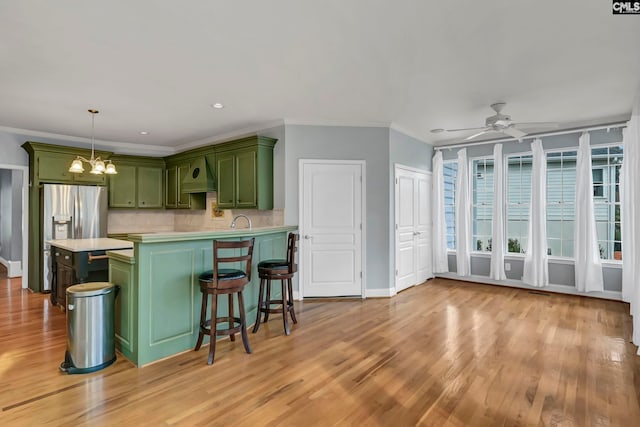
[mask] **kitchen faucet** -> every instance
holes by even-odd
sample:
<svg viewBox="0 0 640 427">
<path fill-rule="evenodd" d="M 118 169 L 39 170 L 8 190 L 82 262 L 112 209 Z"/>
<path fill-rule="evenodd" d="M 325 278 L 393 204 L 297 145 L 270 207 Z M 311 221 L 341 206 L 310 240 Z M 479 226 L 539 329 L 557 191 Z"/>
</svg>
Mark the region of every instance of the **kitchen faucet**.
<svg viewBox="0 0 640 427">
<path fill-rule="evenodd" d="M 243 214 L 239 214 L 233 218 L 233 220 L 230 226 L 230 228 L 235 229 L 236 227 L 236 221 L 237 219 L 242 217 L 246 219 L 248 223 L 248 229 L 251 230 L 252 228 L 252 224 L 251 220 L 248 216 Z"/>
</svg>

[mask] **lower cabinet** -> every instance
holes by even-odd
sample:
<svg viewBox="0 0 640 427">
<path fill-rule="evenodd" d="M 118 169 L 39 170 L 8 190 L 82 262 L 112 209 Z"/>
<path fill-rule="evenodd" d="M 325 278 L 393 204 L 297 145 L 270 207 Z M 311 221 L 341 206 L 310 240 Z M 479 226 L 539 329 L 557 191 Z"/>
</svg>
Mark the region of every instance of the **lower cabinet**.
<svg viewBox="0 0 640 427">
<path fill-rule="evenodd" d="M 138 364 L 137 344 L 138 338 L 138 331 L 137 327 L 138 323 L 138 291 L 135 279 L 134 271 L 135 263 L 134 258 L 118 254 L 118 251 L 113 251 L 108 253 L 109 257 L 109 281 L 118 287 L 118 293 L 115 302 L 115 343 L 118 350 L 128 359 L 137 366 Z"/>
<path fill-rule="evenodd" d="M 66 289 L 75 283 L 75 275 L 72 267 L 65 265 L 61 263 L 57 263 L 56 280 L 56 288 L 55 292 L 56 300 L 54 304 L 56 304 L 66 308 Z"/>
<path fill-rule="evenodd" d="M 81 283 L 94 282 L 103 282 L 108 280 L 108 260 L 104 258 L 91 260 L 90 256 L 100 256 L 105 254 L 105 251 L 88 251 L 74 252 L 57 247 L 51 246 L 52 262 L 52 272 L 53 278 L 51 292 L 51 303 L 66 309 L 66 291 L 69 286 Z"/>
</svg>

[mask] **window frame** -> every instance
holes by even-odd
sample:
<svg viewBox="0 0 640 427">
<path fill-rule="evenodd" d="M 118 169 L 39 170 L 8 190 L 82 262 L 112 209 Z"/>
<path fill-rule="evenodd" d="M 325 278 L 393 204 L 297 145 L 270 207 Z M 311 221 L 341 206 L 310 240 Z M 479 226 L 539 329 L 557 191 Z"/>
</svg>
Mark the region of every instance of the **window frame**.
<svg viewBox="0 0 640 427">
<path fill-rule="evenodd" d="M 625 153 L 623 141 L 618 142 L 595 144 L 590 145 L 591 150 L 601 148 L 622 147 L 622 162 L 620 166 L 624 165 L 624 155 Z M 605 258 L 600 258 L 600 260 L 603 265 L 607 264 L 612 267 L 614 266 L 618 267 L 622 267 L 622 259 L 620 260 Z M 604 186 L 604 196 L 600 197 L 594 196 L 594 211 L 597 204 L 606 204 L 602 201 L 609 198 L 610 196 L 606 187 L 608 186 Z M 614 189 L 613 201 L 611 204 L 615 213 L 615 205 L 620 206 L 620 211 L 622 208 L 622 197 L 617 203 L 615 200 L 615 191 Z M 621 231 L 620 240 L 621 246 L 623 241 L 623 236 Z M 608 162 L 607 167 L 611 169 L 611 165 Z M 593 153 L 592 156 L 592 171 L 593 169 Z M 616 186 L 614 177 L 613 185 Z M 597 238 L 598 244 L 600 244 L 600 240 Z M 613 222 L 615 228 L 615 218 Z M 605 174 L 603 171 L 603 180 Z M 621 191 L 619 187 L 617 191 Z M 600 168 L 604 170 L 604 167 Z M 609 173 L 611 173 L 610 169 Z M 618 186 L 620 186 L 619 182 Z M 613 240 L 614 244 L 615 240 Z"/>
<path fill-rule="evenodd" d="M 504 200 L 504 236 L 506 240 L 503 243 L 504 246 L 503 251 L 504 255 L 517 258 L 524 259 L 526 253 L 526 247 L 522 248 L 523 251 L 518 253 L 508 251 L 508 225 L 509 219 L 508 215 L 509 197 L 508 191 L 509 173 L 509 158 L 516 157 L 533 156 L 533 151 L 529 150 L 529 151 L 510 153 L 503 155 L 504 164 L 503 169 L 505 178 L 503 184 L 504 186 L 503 193 L 505 197 Z M 527 230 L 528 228 L 528 223 L 530 219 L 531 199 L 528 201 L 529 207 L 529 215 L 527 218 Z M 530 238 L 527 234 L 527 240 Z"/>
<path fill-rule="evenodd" d="M 453 195 L 453 201 L 452 205 L 454 214 L 454 222 L 453 227 L 454 231 L 453 236 L 454 246 L 457 238 L 457 233 L 455 217 L 456 217 L 455 213 L 458 208 L 456 205 L 455 200 L 457 191 L 456 187 L 457 175 L 458 171 L 456 165 L 456 176 L 453 182 L 453 186 L 454 190 Z M 444 182 L 444 168 L 447 163 L 452 163 L 457 165 L 457 159 L 453 158 L 455 159 L 443 160 L 443 184 Z M 457 247 L 451 248 L 450 249 L 447 244 L 447 253 L 456 254 L 457 252 Z M 446 209 L 449 205 L 446 204 L 446 197 L 443 207 L 445 211 L 445 233 L 447 228 L 446 219 Z M 449 234 L 446 234 L 447 239 Z"/>
<path fill-rule="evenodd" d="M 547 230 L 547 250 L 549 249 L 548 234 L 548 225 L 549 217 L 548 213 L 549 207 L 548 198 L 549 194 L 548 177 L 549 170 L 548 165 L 548 155 L 551 154 L 569 152 L 576 152 L 576 163 L 577 161 L 577 153 L 579 149 L 579 145 L 543 150 L 545 155 L 546 165 L 546 169 L 545 184 L 546 182 L 545 190 L 546 196 L 545 205 L 545 211 Z M 553 260 L 557 262 L 564 263 L 570 262 L 575 263 L 575 239 L 572 239 L 574 246 L 573 256 L 553 255 L 547 255 L 549 260 Z M 575 205 L 576 203 L 575 198 L 576 190 L 574 189 L 573 207 L 574 213 L 572 221 L 574 222 L 574 231 L 575 229 Z M 576 164 L 576 173 L 577 171 L 577 162 Z M 574 186 L 577 182 L 575 179 Z"/>
<path fill-rule="evenodd" d="M 469 207 L 471 211 L 469 217 L 470 218 L 471 242 L 472 247 L 470 253 L 474 255 L 482 255 L 491 254 L 493 251 L 481 251 L 476 249 L 473 244 L 477 236 L 473 233 L 475 220 L 474 215 L 474 209 L 477 207 L 473 200 L 474 190 L 474 162 L 480 160 L 493 160 L 493 167 L 495 167 L 495 159 L 492 151 L 492 154 L 480 156 L 470 157 L 468 159 L 469 181 L 468 186 L 471 197 L 471 203 Z M 490 207 L 493 213 L 493 197 Z M 493 232 L 493 224 L 491 221 L 491 229 Z M 503 159 L 506 156 L 502 155 Z"/>
</svg>

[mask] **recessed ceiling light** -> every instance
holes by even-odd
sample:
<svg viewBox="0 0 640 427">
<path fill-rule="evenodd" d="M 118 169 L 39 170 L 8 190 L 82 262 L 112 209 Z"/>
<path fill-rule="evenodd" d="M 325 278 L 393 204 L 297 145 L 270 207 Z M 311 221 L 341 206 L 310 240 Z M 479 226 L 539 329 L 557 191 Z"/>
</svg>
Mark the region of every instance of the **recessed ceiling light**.
<svg viewBox="0 0 640 427">
<path fill-rule="evenodd" d="M 142 135 L 149 135 L 150 132 L 146 131 L 140 131 L 139 133 Z"/>
<path fill-rule="evenodd" d="M 429 132 L 434 133 L 439 133 L 444 132 L 444 129 L 442 128 L 435 128 L 437 129 L 433 129 Z"/>
<path fill-rule="evenodd" d="M 212 107 L 216 109 L 220 109 L 224 108 L 224 105 L 221 103 L 215 103 L 210 105 L 212 106 Z"/>
</svg>

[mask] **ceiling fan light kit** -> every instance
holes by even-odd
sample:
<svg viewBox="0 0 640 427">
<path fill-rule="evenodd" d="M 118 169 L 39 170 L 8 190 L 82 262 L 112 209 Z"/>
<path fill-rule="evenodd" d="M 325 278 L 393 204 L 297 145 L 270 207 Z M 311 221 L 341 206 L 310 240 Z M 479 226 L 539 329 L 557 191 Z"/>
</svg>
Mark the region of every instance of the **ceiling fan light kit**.
<svg viewBox="0 0 640 427">
<path fill-rule="evenodd" d="M 431 130 L 432 133 L 439 133 L 443 131 L 451 132 L 468 131 L 477 131 L 463 140 L 468 141 L 489 133 L 501 133 L 520 140 L 529 133 L 524 131 L 520 128 L 525 128 L 529 129 L 534 128 L 557 128 L 559 125 L 553 122 L 539 122 L 519 123 L 513 122 L 510 115 L 500 113 L 507 104 L 504 102 L 498 102 L 490 105 L 495 112 L 495 114 L 486 118 L 484 127 L 449 129 L 444 130 L 439 128 Z"/>
</svg>

